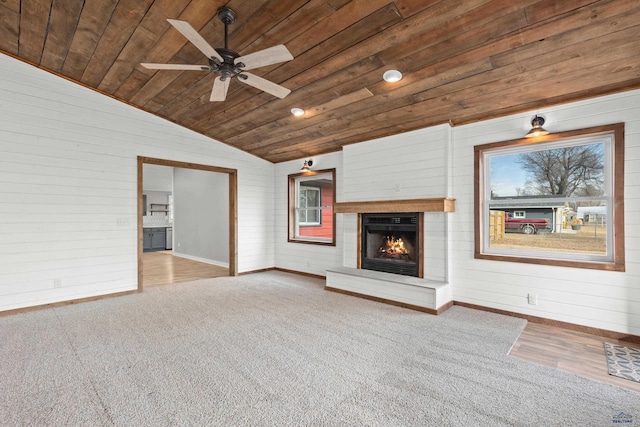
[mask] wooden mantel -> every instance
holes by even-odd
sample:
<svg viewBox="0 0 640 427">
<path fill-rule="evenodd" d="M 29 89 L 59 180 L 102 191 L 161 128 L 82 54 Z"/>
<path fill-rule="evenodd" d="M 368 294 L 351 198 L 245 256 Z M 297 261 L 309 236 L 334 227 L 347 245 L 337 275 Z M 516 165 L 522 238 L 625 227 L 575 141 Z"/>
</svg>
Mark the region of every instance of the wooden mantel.
<svg viewBox="0 0 640 427">
<path fill-rule="evenodd" d="M 455 212 L 455 199 L 449 198 L 422 198 L 420 199 L 390 200 L 372 201 L 342 202 L 338 202 L 334 204 L 334 213 L 382 213 L 405 212 Z"/>
</svg>

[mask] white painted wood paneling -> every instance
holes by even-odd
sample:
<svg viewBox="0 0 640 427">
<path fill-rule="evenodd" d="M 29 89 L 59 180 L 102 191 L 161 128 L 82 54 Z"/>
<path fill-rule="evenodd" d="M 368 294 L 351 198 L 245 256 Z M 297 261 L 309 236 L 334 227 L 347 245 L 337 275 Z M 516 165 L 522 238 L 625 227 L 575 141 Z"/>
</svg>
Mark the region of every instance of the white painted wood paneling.
<svg viewBox="0 0 640 427">
<path fill-rule="evenodd" d="M 449 161 L 448 157 L 451 133 L 448 124 L 431 128 L 424 129 L 344 147 L 344 163 L 343 201 L 389 200 L 440 197 L 449 196 Z M 448 226 L 450 214 L 438 213 L 425 213 L 424 239 L 422 243 L 424 258 L 424 278 L 437 281 L 447 281 L 448 272 Z M 355 267 L 357 263 L 357 215 L 342 215 L 344 223 L 345 238 L 344 267 Z"/>
<path fill-rule="evenodd" d="M 137 289 L 137 155 L 237 169 L 239 203 L 238 272 L 267 268 L 274 266 L 273 243 L 273 180 L 274 166 L 270 163 L 104 96 L 6 56 L 0 55 L 0 233 L 3 244 L 0 251 L 0 310 L 5 310 Z"/>
<path fill-rule="evenodd" d="M 449 213 L 428 213 L 424 215 L 424 239 L 423 243 L 424 271 L 424 278 L 435 281 L 440 281 L 444 282 L 448 280 L 447 265 L 448 267 L 447 251 L 448 245 L 447 241 L 448 237 L 448 220 L 451 214 Z"/>
<path fill-rule="evenodd" d="M 332 153 L 330 154 L 281 163 L 275 165 L 275 232 L 277 237 L 275 243 L 275 252 L 276 256 L 275 267 L 324 276 L 327 269 L 342 265 L 343 244 L 343 222 L 342 215 L 336 215 L 336 246 L 329 246 L 288 242 L 288 175 L 299 173 L 305 160 L 313 159 L 312 170 L 322 170 L 336 168 L 336 199 L 340 200 L 343 186 L 342 163 L 342 153 Z"/>
<path fill-rule="evenodd" d="M 453 128 L 453 141 L 452 194 L 457 200 L 457 211 L 453 218 L 451 233 L 452 255 L 451 266 L 454 300 L 609 330 L 640 335 L 640 223 L 637 213 L 640 206 L 640 176 L 638 162 L 640 155 L 640 91 L 636 90 L 539 110 Z M 529 130 L 531 118 L 537 113 L 546 116 L 545 126 L 551 133 L 621 122 L 625 122 L 625 204 L 626 272 L 611 272 L 474 259 L 473 147 L 480 144 L 520 138 Z M 527 293 L 535 293 L 538 297 L 538 305 L 528 305 Z"/>
<path fill-rule="evenodd" d="M 357 201 L 407 199 L 446 196 L 447 186 L 447 155 L 449 136 L 449 125 L 443 125 L 424 129 L 390 137 L 382 138 L 364 143 L 344 146 L 344 169 L 343 198 L 338 201 Z"/>
</svg>

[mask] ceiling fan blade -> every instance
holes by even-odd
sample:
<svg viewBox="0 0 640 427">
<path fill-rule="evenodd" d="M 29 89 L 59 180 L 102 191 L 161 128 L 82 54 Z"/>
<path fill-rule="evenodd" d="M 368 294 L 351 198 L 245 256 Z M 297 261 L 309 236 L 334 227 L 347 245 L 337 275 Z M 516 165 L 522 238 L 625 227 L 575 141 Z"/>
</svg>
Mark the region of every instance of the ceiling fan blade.
<svg viewBox="0 0 640 427">
<path fill-rule="evenodd" d="M 223 62 L 223 59 L 211 45 L 186 21 L 171 19 L 166 20 L 172 25 L 197 48 L 209 58 L 214 57 Z"/>
<path fill-rule="evenodd" d="M 214 83 L 210 97 L 210 101 L 225 101 L 227 93 L 230 83 L 231 79 L 227 78 L 223 81 L 219 75 L 214 81 Z"/>
<path fill-rule="evenodd" d="M 210 70 L 210 66 L 200 65 L 178 64 L 154 63 L 141 63 L 142 66 L 149 69 L 175 70 Z"/>
<path fill-rule="evenodd" d="M 243 72 L 242 75 L 246 75 L 247 79 L 239 78 L 238 80 L 244 83 L 254 87 L 268 93 L 281 99 L 287 96 L 291 91 L 291 90 L 260 77 L 250 73 Z"/>
<path fill-rule="evenodd" d="M 278 45 L 243 56 L 241 56 L 235 59 L 234 63 L 237 64 L 241 62 L 245 65 L 244 70 L 249 70 L 286 61 L 292 60 L 293 56 L 284 45 Z"/>
</svg>

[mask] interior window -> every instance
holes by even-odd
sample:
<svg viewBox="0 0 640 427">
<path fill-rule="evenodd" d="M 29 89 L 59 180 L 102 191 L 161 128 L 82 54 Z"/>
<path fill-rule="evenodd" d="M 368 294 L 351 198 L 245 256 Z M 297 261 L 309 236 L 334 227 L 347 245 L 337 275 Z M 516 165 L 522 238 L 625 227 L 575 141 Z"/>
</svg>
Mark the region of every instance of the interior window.
<svg viewBox="0 0 640 427">
<path fill-rule="evenodd" d="M 476 215 L 475 234 L 475 258 L 624 271 L 624 235 L 623 202 L 624 124 L 619 124 L 550 135 L 533 139 L 525 139 L 475 146 L 475 167 L 476 179 L 475 200 Z"/>
<path fill-rule="evenodd" d="M 333 206 L 335 202 L 335 169 L 316 171 L 289 175 L 289 242 L 335 245 L 335 215 L 333 211 Z"/>
</svg>

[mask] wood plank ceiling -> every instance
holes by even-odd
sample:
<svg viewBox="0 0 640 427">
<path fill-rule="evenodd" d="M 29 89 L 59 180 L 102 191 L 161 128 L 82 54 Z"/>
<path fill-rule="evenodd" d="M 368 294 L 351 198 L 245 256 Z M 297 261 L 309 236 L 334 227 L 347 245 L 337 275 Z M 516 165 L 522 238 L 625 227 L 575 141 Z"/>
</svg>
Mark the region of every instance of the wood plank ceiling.
<svg viewBox="0 0 640 427">
<path fill-rule="evenodd" d="M 640 87 L 640 1 L 634 0 L 351 0 L 1 0 L 0 5 L 0 48 L 3 52 L 274 163 L 340 150 L 344 145 L 444 123 L 456 125 L 570 101 Z M 207 64 L 206 58 L 165 20 L 169 17 L 188 21 L 214 47 L 224 46 L 224 27 L 215 14 L 222 5 L 235 9 L 239 20 L 229 27 L 229 48 L 243 55 L 283 43 L 295 57 L 292 61 L 256 69 L 253 73 L 293 90 L 284 100 L 232 80 L 226 102 L 208 102 L 215 74 L 207 71 L 158 71 L 142 68 L 141 62 Z M 381 80 L 384 70 L 399 69 L 405 78 L 394 84 Z M 293 117 L 289 111 L 293 106 L 307 110 L 302 118 Z"/>
</svg>

